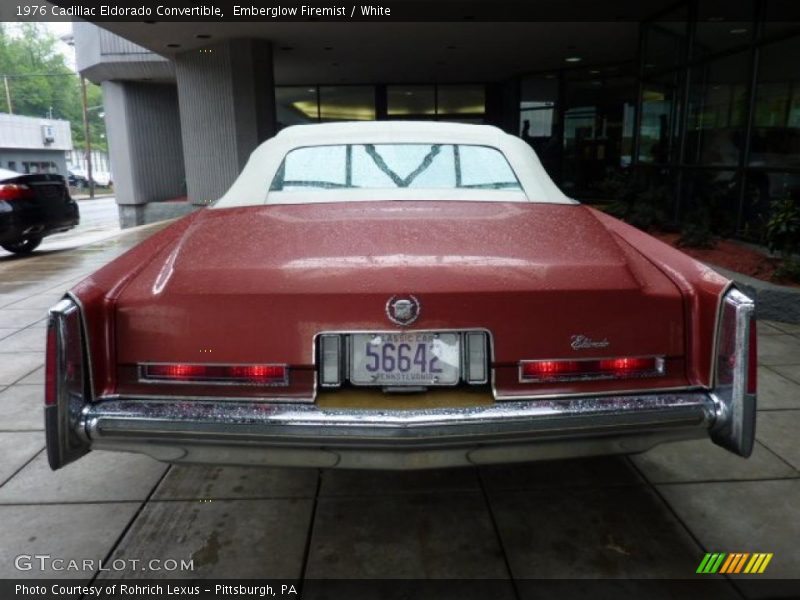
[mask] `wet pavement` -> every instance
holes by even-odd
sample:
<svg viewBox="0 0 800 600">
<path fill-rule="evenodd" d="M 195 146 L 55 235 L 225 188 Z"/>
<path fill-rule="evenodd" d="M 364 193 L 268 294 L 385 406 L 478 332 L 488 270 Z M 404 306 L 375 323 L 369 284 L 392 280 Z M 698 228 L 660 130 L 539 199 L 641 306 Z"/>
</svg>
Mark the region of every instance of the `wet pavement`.
<svg viewBox="0 0 800 600">
<path fill-rule="evenodd" d="M 191 466 L 171 467 L 142 456 L 97 451 L 53 474 L 49 469 L 44 451 L 42 412 L 45 313 L 67 288 L 159 228 L 152 226 L 127 231 L 88 246 L 83 237 L 24 258 L 0 256 L 0 571 L 0 577 L 41 577 L 39 570 L 18 571 L 13 564 L 18 554 L 47 554 L 68 559 L 192 559 L 194 572 L 142 572 L 133 568 L 98 574 L 105 577 L 425 578 L 691 578 L 705 552 L 769 552 L 775 554 L 764 576 L 729 576 L 721 597 L 760 597 L 764 590 L 752 586 L 754 577 L 800 577 L 800 441 L 800 326 L 760 321 L 759 416 L 756 450 L 749 461 L 738 458 L 704 440 L 663 445 L 638 456 L 585 459 L 507 466 L 416 472 L 363 472 Z M 44 573 L 90 580 L 98 576 L 97 570 Z M 527 597 L 524 585 L 509 586 L 509 597 Z"/>
</svg>

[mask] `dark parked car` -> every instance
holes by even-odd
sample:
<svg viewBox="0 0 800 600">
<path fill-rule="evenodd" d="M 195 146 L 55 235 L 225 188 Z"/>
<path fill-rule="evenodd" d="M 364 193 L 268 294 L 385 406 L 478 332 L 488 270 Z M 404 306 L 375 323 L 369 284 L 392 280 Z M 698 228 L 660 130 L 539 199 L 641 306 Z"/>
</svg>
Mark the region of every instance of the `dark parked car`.
<svg viewBox="0 0 800 600">
<path fill-rule="evenodd" d="M 79 172 L 70 170 L 67 177 L 68 185 L 71 187 L 79 189 L 86 189 L 89 185 L 88 179 L 82 174 Z"/>
<path fill-rule="evenodd" d="M 32 252 L 41 242 L 43 237 L 71 229 L 79 223 L 79 212 L 77 204 L 70 196 L 64 177 L 56 174 L 21 174 L 10 170 L 0 169 L 0 246 L 10 252 L 24 254 Z"/>
</svg>

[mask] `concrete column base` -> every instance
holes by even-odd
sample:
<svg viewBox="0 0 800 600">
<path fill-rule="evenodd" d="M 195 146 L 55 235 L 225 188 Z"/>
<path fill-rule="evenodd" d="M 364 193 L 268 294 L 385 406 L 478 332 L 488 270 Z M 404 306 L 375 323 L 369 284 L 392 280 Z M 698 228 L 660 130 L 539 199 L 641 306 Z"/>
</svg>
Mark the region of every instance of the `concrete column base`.
<svg viewBox="0 0 800 600">
<path fill-rule="evenodd" d="M 154 202 L 150 203 L 129 205 L 118 205 L 120 224 L 123 229 L 156 222 L 175 218 L 183 216 L 192 212 L 201 207 L 185 202 Z"/>
</svg>

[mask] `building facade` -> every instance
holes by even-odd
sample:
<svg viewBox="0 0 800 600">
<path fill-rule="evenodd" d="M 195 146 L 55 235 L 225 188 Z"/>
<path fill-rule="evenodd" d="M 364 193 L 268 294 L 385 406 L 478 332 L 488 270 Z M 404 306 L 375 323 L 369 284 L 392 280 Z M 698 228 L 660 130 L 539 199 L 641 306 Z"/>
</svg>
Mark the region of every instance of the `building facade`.
<svg viewBox="0 0 800 600">
<path fill-rule="evenodd" d="M 67 176 L 67 157 L 72 148 L 72 137 L 69 122 L 64 120 L 47 119 L 0 113 L 0 167 L 21 173 L 56 173 Z"/>
<path fill-rule="evenodd" d="M 494 124 L 527 140 L 537 151 L 546 169 L 565 193 L 583 201 L 606 203 L 633 196 L 645 217 L 671 222 L 703 221 L 722 234 L 757 239 L 773 200 L 800 195 L 800 52 L 800 23 L 786 21 L 776 12 L 784 0 L 739 0 L 733 17 L 730 3 L 717 0 L 648 2 L 638 19 L 610 22 L 532 23 L 129 23 L 75 24 L 78 66 L 84 75 L 103 85 L 109 144 L 123 224 L 136 224 L 182 212 L 215 200 L 231 183 L 256 145 L 286 125 L 341 120 L 422 119 Z M 186 204 L 160 201 L 188 197 Z"/>
</svg>

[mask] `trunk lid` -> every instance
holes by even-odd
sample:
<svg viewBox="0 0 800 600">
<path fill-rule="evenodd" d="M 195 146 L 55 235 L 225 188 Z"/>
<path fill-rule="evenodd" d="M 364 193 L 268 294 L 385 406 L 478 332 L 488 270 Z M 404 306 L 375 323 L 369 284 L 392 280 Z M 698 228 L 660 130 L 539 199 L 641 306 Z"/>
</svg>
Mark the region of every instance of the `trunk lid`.
<svg viewBox="0 0 800 600">
<path fill-rule="evenodd" d="M 669 279 L 608 230 L 583 205 L 477 202 L 414 202 L 410 201 L 267 206 L 205 210 L 173 244 L 169 244 L 123 291 L 116 308 L 117 362 L 129 366 L 139 362 L 285 363 L 307 369 L 313 364 L 313 338 L 321 331 L 399 330 L 385 315 L 386 301 L 395 294 L 413 294 L 421 303 L 420 316 L 410 329 L 486 328 L 492 333 L 495 364 L 508 370 L 497 382 L 512 390 L 517 360 L 528 359 L 655 355 L 677 358 L 683 356 L 684 332 L 682 296 Z M 575 335 L 610 342 L 603 351 L 571 347 Z"/>
</svg>

